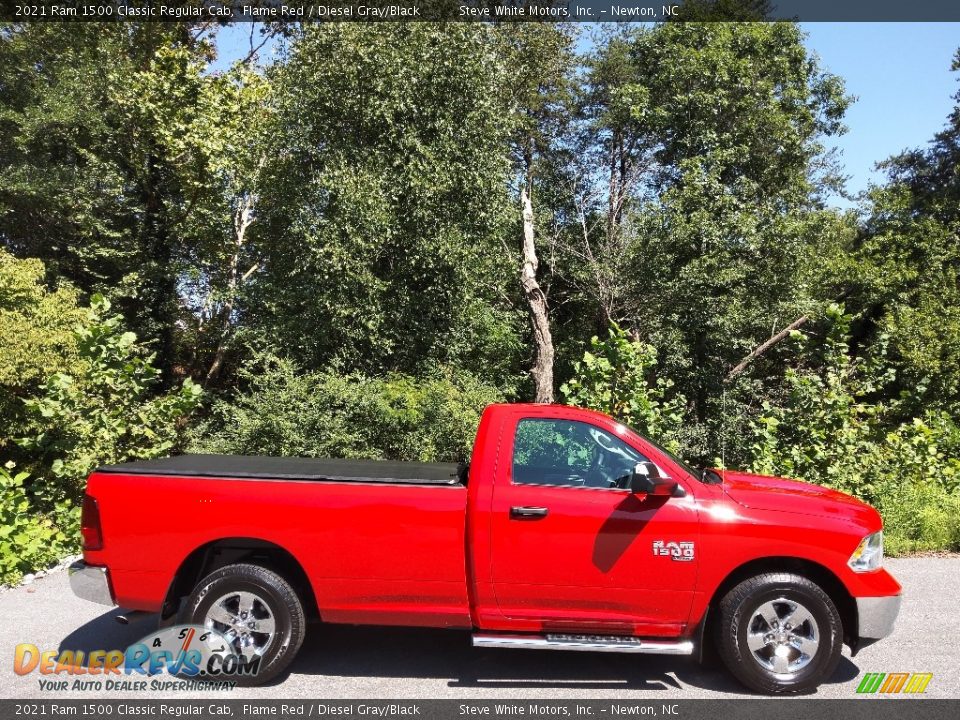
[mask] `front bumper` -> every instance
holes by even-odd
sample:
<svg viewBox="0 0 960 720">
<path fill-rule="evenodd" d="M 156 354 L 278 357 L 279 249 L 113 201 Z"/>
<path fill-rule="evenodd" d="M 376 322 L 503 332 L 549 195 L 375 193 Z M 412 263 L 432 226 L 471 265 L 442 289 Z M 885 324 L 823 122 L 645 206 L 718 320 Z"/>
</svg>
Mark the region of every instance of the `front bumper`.
<svg viewBox="0 0 960 720">
<path fill-rule="evenodd" d="M 76 596 L 88 601 L 111 606 L 115 604 L 110 587 L 109 572 L 106 567 L 89 566 L 83 560 L 72 563 L 68 571 L 70 585 L 73 592 Z"/>
<path fill-rule="evenodd" d="M 893 631 L 895 622 L 900 610 L 902 599 L 901 595 L 879 597 L 860 597 L 855 599 L 858 613 L 858 634 L 864 645 L 872 642 L 889 636 Z"/>
</svg>

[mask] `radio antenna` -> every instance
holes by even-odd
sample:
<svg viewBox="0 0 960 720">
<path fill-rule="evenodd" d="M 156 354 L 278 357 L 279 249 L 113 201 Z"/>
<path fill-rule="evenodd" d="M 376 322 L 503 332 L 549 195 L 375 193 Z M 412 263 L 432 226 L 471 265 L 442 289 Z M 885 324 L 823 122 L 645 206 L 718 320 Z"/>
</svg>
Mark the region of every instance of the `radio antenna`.
<svg viewBox="0 0 960 720">
<path fill-rule="evenodd" d="M 721 430 L 721 476 L 724 483 L 726 479 L 726 466 L 725 457 L 726 435 L 726 424 L 727 420 L 726 401 L 726 397 L 727 391 L 725 383 L 722 388 L 722 407 Z"/>
</svg>

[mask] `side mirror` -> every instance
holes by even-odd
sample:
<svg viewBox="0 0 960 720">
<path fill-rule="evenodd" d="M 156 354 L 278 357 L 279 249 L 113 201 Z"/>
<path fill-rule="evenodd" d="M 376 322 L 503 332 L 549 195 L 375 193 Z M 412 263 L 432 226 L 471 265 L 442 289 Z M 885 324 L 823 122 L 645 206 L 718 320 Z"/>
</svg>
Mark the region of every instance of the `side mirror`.
<svg viewBox="0 0 960 720">
<path fill-rule="evenodd" d="M 650 462 L 642 462 L 637 464 L 631 478 L 630 490 L 633 494 L 645 494 L 655 496 L 681 496 L 680 493 L 685 494 L 679 484 L 667 477 L 663 477 L 654 463 Z"/>
</svg>

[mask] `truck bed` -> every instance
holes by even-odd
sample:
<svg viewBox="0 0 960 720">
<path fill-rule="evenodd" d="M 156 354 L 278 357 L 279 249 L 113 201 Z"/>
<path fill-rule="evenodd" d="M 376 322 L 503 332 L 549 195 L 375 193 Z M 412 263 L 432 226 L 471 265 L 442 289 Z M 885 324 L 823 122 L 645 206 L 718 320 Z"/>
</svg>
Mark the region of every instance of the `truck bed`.
<svg viewBox="0 0 960 720">
<path fill-rule="evenodd" d="M 466 523 L 467 489 L 452 476 L 457 466 L 293 458 L 254 458 L 223 456 L 182 456 L 109 466 L 91 474 L 86 491 L 98 500 L 98 513 L 104 529 L 101 549 L 86 551 L 85 559 L 94 566 L 108 567 L 115 602 L 125 608 L 155 612 L 161 608 L 173 578 L 187 559 L 202 554 L 210 543 L 277 547 L 294 558 L 310 583 L 321 616 L 328 622 L 471 627 L 464 552 Z"/>
<path fill-rule="evenodd" d="M 428 485 L 461 485 L 456 464 L 310 458 L 246 456 L 232 455 L 181 455 L 172 457 L 130 462 L 100 467 L 98 473 L 133 475 L 226 478 L 246 479 L 344 482 Z"/>
</svg>

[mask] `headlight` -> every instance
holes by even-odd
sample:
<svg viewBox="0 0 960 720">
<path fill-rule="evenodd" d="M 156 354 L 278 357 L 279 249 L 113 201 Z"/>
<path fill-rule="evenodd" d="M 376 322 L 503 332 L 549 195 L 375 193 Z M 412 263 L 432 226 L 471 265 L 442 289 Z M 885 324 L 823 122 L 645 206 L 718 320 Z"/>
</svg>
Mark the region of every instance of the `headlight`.
<svg viewBox="0 0 960 720">
<path fill-rule="evenodd" d="M 883 556 L 883 534 L 881 530 L 865 537 L 859 544 L 849 559 L 848 564 L 855 572 L 866 572 L 878 569 L 881 565 Z"/>
</svg>

